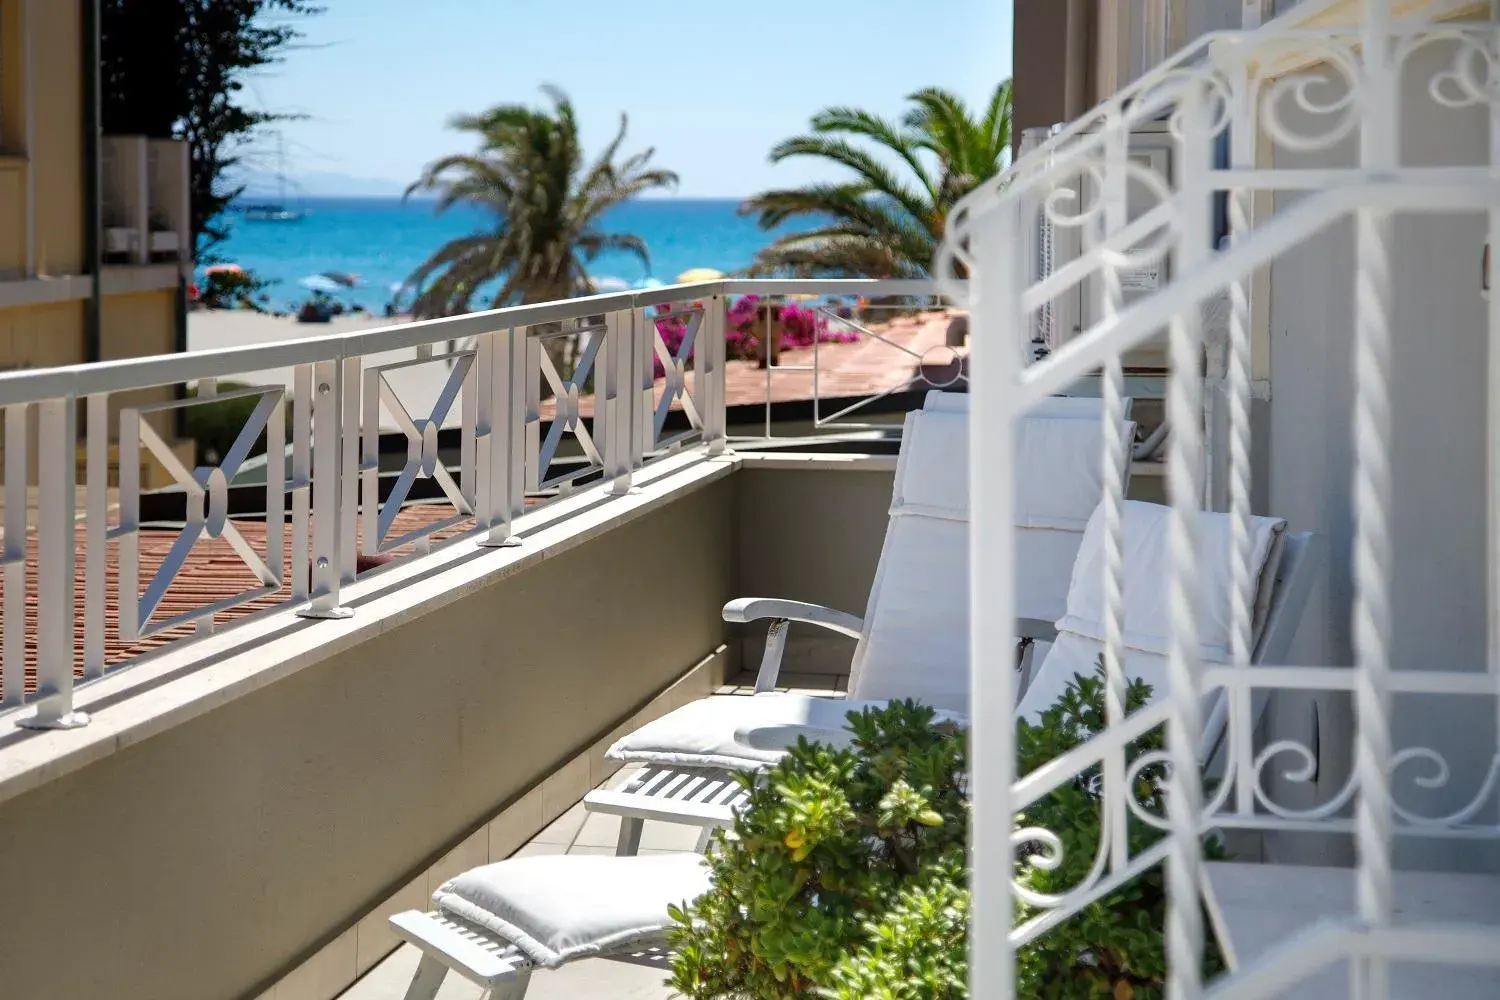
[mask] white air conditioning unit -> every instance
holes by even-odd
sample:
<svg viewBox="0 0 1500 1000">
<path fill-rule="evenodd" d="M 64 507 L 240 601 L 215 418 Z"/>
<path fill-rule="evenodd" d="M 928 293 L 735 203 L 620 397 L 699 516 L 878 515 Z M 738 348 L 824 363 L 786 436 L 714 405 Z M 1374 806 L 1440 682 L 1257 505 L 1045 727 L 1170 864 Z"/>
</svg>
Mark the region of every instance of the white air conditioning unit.
<svg viewBox="0 0 1500 1000">
<path fill-rule="evenodd" d="M 1099 277 L 1090 276 L 1039 308 L 1033 320 L 1032 346 L 1037 353 L 1053 351 L 1103 319 L 1103 288 Z M 1044 278 L 1084 254 L 1093 232 L 1082 226 L 1053 224 L 1040 204 L 1037 212 L 1036 279 Z M 1163 178 L 1169 186 L 1175 184 L 1175 143 L 1166 123 L 1152 122 L 1133 131 L 1126 156 L 1136 164 Z M 1123 307 L 1163 286 L 1170 278 L 1171 261 L 1169 255 L 1117 271 L 1123 289 Z M 1059 179 L 1054 192 L 1061 213 L 1086 211 L 1100 200 L 1097 175 L 1081 169 Z M 1125 355 L 1126 370 L 1139 373 L 1164 372 L 1167 366 L 1165 336 L 1158 337 Z M 1140 218 L 1156 206 L 1156 199 L 1145 185 L 1127 180 L 1125 187 L 1126 213 L 1129 222 Z"/>
</svg>

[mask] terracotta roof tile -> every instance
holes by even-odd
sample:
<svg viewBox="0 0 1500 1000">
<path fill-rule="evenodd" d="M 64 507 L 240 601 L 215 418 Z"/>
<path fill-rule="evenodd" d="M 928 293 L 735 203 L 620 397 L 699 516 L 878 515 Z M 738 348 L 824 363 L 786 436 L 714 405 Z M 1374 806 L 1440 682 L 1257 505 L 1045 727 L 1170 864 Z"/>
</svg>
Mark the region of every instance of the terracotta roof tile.
<svg viewBox="0 0 1500 1000">
<path fill-rule="evenodd" d="M 879 337 L 863 337 L 854 343 L 831 343 L 781 352 L 777 365 L 783 369 L 805 368 L 809 370 L 771 370 L 770 375 L 754 361 L 734 360 L 726 365 L 726 404 L 730 406 L 764 405 L 768 401 L 774 403 L 814 399 L 813 366 L 816 354 L 819 399 L 866 397 L 901 389 L 917 375 L 922 357 L 941 365 L 952 361 L 953 355 L 944 349 L 947 326 L 953 314 L 945 311 L 926 311 L 913 316 L 899 317 L 868 327 Z M 590 396 L 579 398 L 579 416 L 593 416 L 594 398 Z M 555 400 L 548 399 L 541 406 L 541 417 L 549 420 L 555 413 Z M 659 402 L 665 390 L 665 379 L 657 379 L 654 397 Z M 692 392 L 694 372 L 686 372 L 687 391 Z"/>
<path fill-rule="evenodd" d="M 233 595 L 260 587 L 257 578 L 224 538 L 199 537 L 151 621 L 160 622 Z M 106 560 L 106 666 L 116 665 L 148 651 L 195 634 L 193 624 L 180 625 L 131 644 L 119 639 L 119 545 L 111 542 Z M 28 540 L 26 615 L 27 624 L 26 687 L 28 694 L 36 688 L 37 547 L 34 535 Z M 162 565 L 179 533 L 175 530 L 145 529 L 139 535 L 141 593 Z M 87 544 L 83 526 L 77 529 L 77 566 L 75 586 L 75 675 L 83 675 L 83 626 L 85 611 L 85 564 Z M 448 504 L 422 504 L 408 506 L 396 517 L 391 534 L 396 535 L 445 519 L 454 513 Z M 290 584 L 275 593 L 263 595 L 216 615 L 218 626 L 290 601 Z M 266 527 L 264 520 L 234 520 L 235 527 L 256 552 L 265 553 Z M 472 517 L 431 535 L 435 542 L 474 528 Z M 283 579 L 288 579 L 290 540 L 288 533 Z M 398 557 L 413 551 L 409 545 L 389 554 Z"/>
</svg>

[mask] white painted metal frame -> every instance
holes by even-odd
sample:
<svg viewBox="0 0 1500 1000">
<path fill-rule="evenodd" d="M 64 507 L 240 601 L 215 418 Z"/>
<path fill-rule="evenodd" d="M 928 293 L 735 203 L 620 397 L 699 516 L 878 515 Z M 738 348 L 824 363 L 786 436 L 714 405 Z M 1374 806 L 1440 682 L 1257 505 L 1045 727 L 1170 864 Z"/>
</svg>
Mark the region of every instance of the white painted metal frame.
<svg viewBox="0 0 1500 1000">
<path fill-rule="evenodd" d="M 1500 33 L 1495 24 L 1433 24 L 1417 14 L 1396 20 L 1389 0 L 1365 0 L 1354 28 L 1306 30 L 1282 19 L 1248 32 L 1206 36 L 1018 161 L 1009 176 L 974 193 L 954 212 L 936 272 L 971 275 L 973 420 L 994 432 L 971 437 L 973 840 L 972 995 L 1015 997 L 1015 949 L 1158 862 L 1167 865 L 1168 998 L 1270 998 L 1331 961 L 1350 961 L 1353 997 L 1386 1000 L 1392 960 L 1500 966 L 1500 927 L 1393 925 L 1391 851 L 1394 836 L 1500 837 L 1493 814 L 1500 755 L 1471 804 L 1444 816 L 1420 815 L 1398 803 L 1390 786 L 1402 764 L 1425 762 L 1428 784 L 1447 782 L 1448 764 L 1430 747 L 1395 748 L 1390 730 L 1393 694 L 1500 695 L 1500 591 L 1500 477 L 1500 311 L 1492 297 L 1487 330 L 1491 348 L 1489 538 L 1491 653 L 1485 672 L 1399 670 L 1391 661 L 1390 394 L 1392 213 L 1489 212 L 1493 242 L 1500 194 L 1500 138 L 1488 165 L 1472 168 L 1411 168 L 1400 162 L 1398 78 L 1414 51 L 1439 43 L 1453 53 L 1451 67 L 1430 79 L 1429 96 L 1443 107 L 1482 106 L 1500 123 Z M 1028 404 L 1117 359 L 1163 326 L 1170 330 L 1171 637 L 1166 701 L 1124 719 L 1118 709 L 1119 657 L 1107 655 L 1110 726 L 1090 743 L 1017 781 L 1011 713 L 1013 674 L 997 662 L 1013 648 L 1014 552 L 1012 541 L 1014 427 Z M 1242 671 L 1250 653 L 1250 289 L 1257 271 L 1337 219 L 1354 218 L 1356 281 L 1327 293 L 1354 297 L 1354 668 L 1269 666 Z M 1212 828 L 1352 832 L 1358 855 L 1356 910 L 1209 984 L 1202 982 L 1201 836 Z M 1014 829 L 1016 813 L 1158 724 L 1168 729 L 1168 816 L 1148 817 L 1131 794 L 1131 772 L 1105 768 L 1103 866 L 1060 898 L 1038 899 L 1015 876 L 1015 847 L 1041 841 L 1055 860 L 1062 844 L 1050 831 Z M 1195 536 L 1204 483 L 1202 309 L 1207 298 L 1226 292 L 1231 306 L 1226 363 L 1228 507 L 1234 517 L 1231 664 L 1206 668 L 1199 653 Z M 1355 772 L 1333 798 L 1310 809 L 1291 809 L 1273 800 L 1262 778 L 1272 760 L 1295 763 L 1287 778 L 1306 781 L 1317 767 L 1315 749 L 1289 739 L 1253 748 L 1253 704 L 1275 689 L 1349 691 L 1357 708 Z M 1062 291 L 1092 277 L 1110 287 L 1122 269 L 1171 255 L 1172 278 L 1153 294 L 1117 310 L 1108 300 L 1099 320 L 1042 361 L 1028 366 L 1023 344 L 1033 316 Z M 1178 140 L 1181 170 L 1175 184 L 1116 155 L 1133 125 L 1166 115 Z M 1193 755 L 1203 731 L 1200 694 L 1226 691 L 1229 762 L 1224 780 L 1208 803 Z M 1054 227 L 1079 229 L 1089 241 L 1081 259 L 1036 278 L 1026 249 L 1039 215 Z M 1294 150 L 1324 150 L 1358 132 L 1359 162 L 1351 167 L 1277 170 L 1256 157 L 1258 143 Z M 1104 196 L 1086 205 L 1048 198 L 1061 180 L 1080 171 L 1096 179 Z M 1132 858 L 1120 853 L 1126 813 L 1163 831 L 1160 841 Z M 1222 253 L 1211 248 L 1209 206 L 1215 192 L 1227 192 L 1233 236 Z M 1128 219 L 1108 192 L 1126 182 L 1152 192 L 1156 205 Z M 1296 205 L 1259 219 L 1253 211 L 1259 192 L 1306 191 Z M 1234 136 L 1229 167 L 1214 167 L 1214 140 L 1226 125 Z M 1106 579 L 1109 645 L 1118 641 L 1120 602 Z M 1046 910 L 1042 917 L 1015 924 L 1017 902 Z M 1293 126 L 1288 109 L 1322 124 L 1315 132 Z M 1313 69 L 1273 78 L 1267 69 L 1291 64 Z"/>
</svg>

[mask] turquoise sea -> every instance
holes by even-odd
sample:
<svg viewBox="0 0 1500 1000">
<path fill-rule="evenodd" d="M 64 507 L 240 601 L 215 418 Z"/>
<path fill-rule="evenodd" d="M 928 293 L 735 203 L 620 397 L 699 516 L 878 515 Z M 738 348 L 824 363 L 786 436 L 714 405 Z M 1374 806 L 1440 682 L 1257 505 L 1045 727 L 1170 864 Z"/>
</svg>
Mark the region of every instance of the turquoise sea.
<svg viewBox="0 0 1500 1000">
<path fill-rule="evenodd" d="M 295 221 L 251 220 L 232 208 L 226 217 L 231 235 L 215 252 L 225 262 L 233 262 L 274 283 L 268 290 L 273 305 L 283 309 L 308 297 L 299 281 L 322 272 L 337 271 L 359 275 L 359 285 L 344 296 L 345 300 L 379 312 L 391 300 L 391 289 L 447 240 L 486 228 L 492 221 L 478 209 L 460 206 L 438 215 L 430 202 L 392 198 L 307 198 L 287 205 L 305 214 Z M 761 230 L 753 217 L 738 215 L 736 200 L 653 199 L 626 203 L 605 216 L 603 229 L 634 233 L 646 240 L 652 259 L 649 273 L 631 256 L 614 254 L 602 255 L 589 270 L 594 278 L 614 277 L 632 284 L 650 276 L 669 284 L 680 272 L 700 266 L 729 271 L 745 266 L 774 235 Z"/>
</svg>

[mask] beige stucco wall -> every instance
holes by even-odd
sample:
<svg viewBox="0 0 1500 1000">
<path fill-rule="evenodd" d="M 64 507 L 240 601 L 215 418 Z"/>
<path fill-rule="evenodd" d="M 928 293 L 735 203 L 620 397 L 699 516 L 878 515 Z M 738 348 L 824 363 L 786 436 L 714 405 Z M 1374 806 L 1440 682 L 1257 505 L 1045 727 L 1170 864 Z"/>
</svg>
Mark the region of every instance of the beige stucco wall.
<svg viewBox="0 0 1500 1000">
<path fill-rule="evenodd" d="M 80 301 L 66 301 L 0 310 L 0 367 L 44 367 L 79 363 L 84 360 L 84 303 Z"/>
<path fill-rule="evenodd" d="M 100 344 L 102 360 L 106 360 L 173 353 L 175 342 L 175 293 L 171 289 L 131 294 L 105 296 L 102 303 Z M 113 394 L 110 399 L 111 440 L 119 439 L 119 410 L 126 406 L 139 406 L 173 400 L 175 387 L 167 386 L 147 390 Z M 161 413 L 148 418 L 157 431 L 170 441 L 175 436 L 175 425 L 171 414 Z M 154 473 L 153 481 L 164 485 L 169 481 Z"/>
<path fill-rule="evenodd" d="M 731 596 L 733 478 L 701 489 L 411 623 L 0 805 L 0 881 L 11 904 L 0 908 L 0 960 L 6 996 L 34 998 L 106 996 L 119 1000 L 230 1000 L 262 987 L 338 934 L 490 816 L 637 711 L 663 687 L 714 651 L 725 635 L 716 611 Z"/>
<path fill-rule="evenodd" d="M 14 278 L 24 275 L 26 266 L 26 219 L 25 206 L 27 165 L 24 158 L 0 154 L 0 278 Z M 4 113 L 4 101 L 0 98 L 0 116 Z"/>
<path fill-rule="evenodd" d="M 33 171 L 46 182 L 36 184 L 36 211 L 38 271 L 55 274 L 79 273 L 85 270 L 83 232 L 83 132 L 80 126 L 82 76 L 80 65 L 81 4 L 69 1 L 28 4 L 31 21 L 31 52 L 34 59 L 31 71 L 32 146 L 28 151 Z"/>
<path fill-rule="evenodd" d="M 737 517 L 735 595 L 802 600 L 863 616 L 885 532 L 893 480 L 893 469 L 858 471 L 838 468 L 746 465 L 732 480 Z M 847 674 L 855 642 L 809 626 L 791 627 L 783 663 L 788 670 Z M 759 663 L 764 644 L 764 625 L 746 626 L 740 634 L 743 664 L 752 669 Z"/>
</svg>

